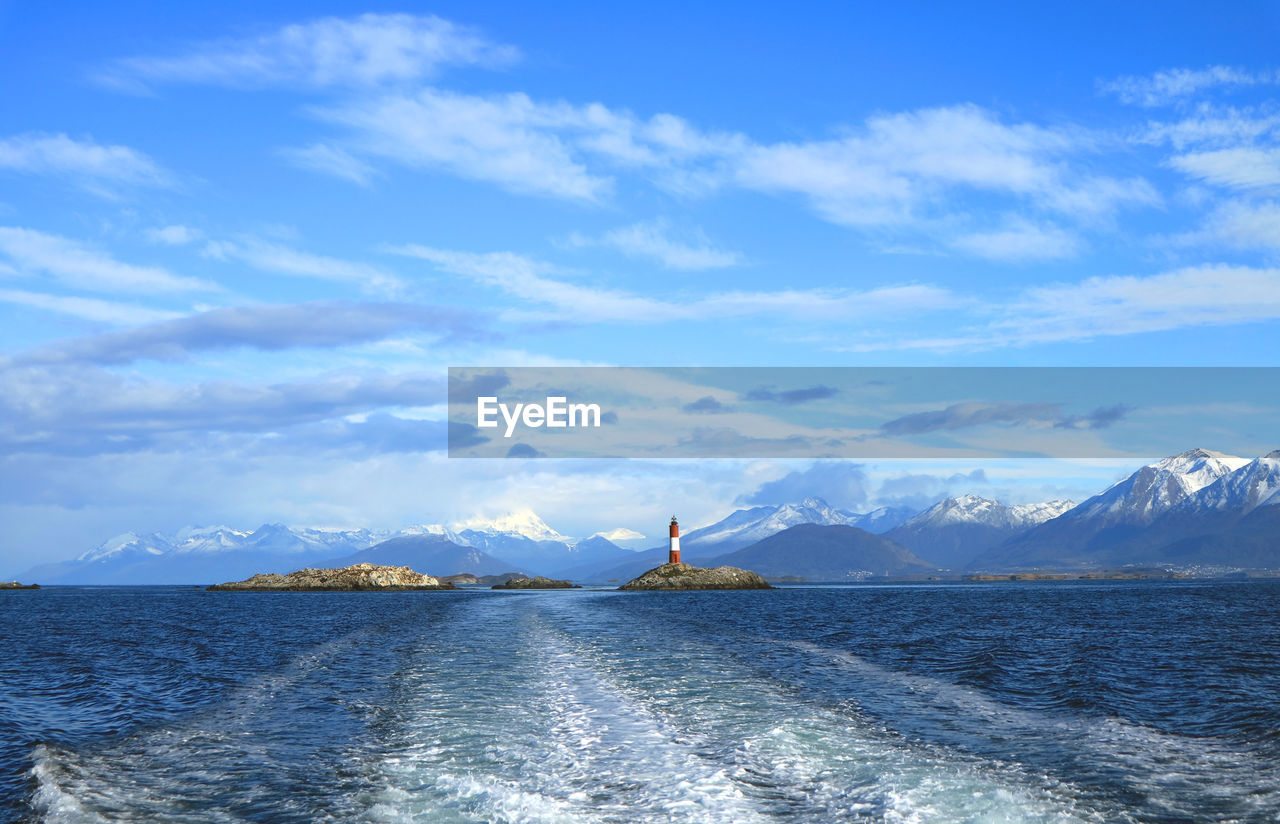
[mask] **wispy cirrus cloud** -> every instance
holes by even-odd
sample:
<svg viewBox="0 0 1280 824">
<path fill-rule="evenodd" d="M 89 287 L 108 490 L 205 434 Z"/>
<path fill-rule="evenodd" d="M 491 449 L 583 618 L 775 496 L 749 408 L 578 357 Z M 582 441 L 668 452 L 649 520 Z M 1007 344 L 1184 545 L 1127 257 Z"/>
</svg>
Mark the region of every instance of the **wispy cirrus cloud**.
<svg viewBox="0 0 1280 824">
<path fill-rule="evenodd" d="M 441 270 L 496 288 L 525 303 L 554 310 L 549 316 L 556 318 L 574 317 L 585 323 L 613 321 L 637 324 L 662 323 L 684 319 L 704 320 L 765 315 L 773 319 L 806 321 L 876 318 L 898 314 L 919 315 L 961 305 L 965 301 L 944 288 L 922 284 L 893 285 L 867 290 L 834 289 L 714 292 L 678 300 L 662 300 L 624 290 L 582 285 L 554 277 L 557 268 L 532 258 L 508 252 L 475 253 L 439 249 L 418 244 L 384 247 L 383 251 L 428 261 Z"/>
<path fill-rule="evenodd" d="M 0 254 L 9 258 L 11 267 L 18 273 L 52 278 L 65 284 L 98 292 L 132 292 L 143 293 L 166 292 L 212 292 L 222 290 L 217 284 L 203 279 L 176 275 L 161 267 L 129 264 L 117 260 L 105 252 L 67 238 L 20 227 L 0 227 Z"/>
<path fill-rule="evenodd" d="M 1092 277 L 1078 282 L 1029 287 L 1003 304 L 988 300 L 970 304 L 971 311 L 955 329 L 933 336 L 865 342 L 835 347 L 848 351 L 925 350 L 939 351 L 984 350 L 1048 343 L 1089 341 L 1100 338 L 1212 326 L 1280 321 L 1280 269 L 1204 264 L 1147 276 Z"/>
<path fill-rule="evenodd" d="M 1111 80 L 1098 81 L 1098 87 L 1101 92 L 1114 95 L 1123 102 L 1150 107 L 1169 105 L 1211 88 L 1250 86 L 1261 84 L 1274 84 L 1280 81 L 1280 73 L 1251 71 L 1243 68 L 1217 65 L 1199 69 L 1177 68 L 1160 71 L 1148 76 L 1124 76 Z"/>
<path fill-rule="evenodd" d="M 1211 184 L 1223 187 L 1246 190 L 1255 189 L 1273 189 L 1280 186 L 1280 147 L 1237 146 L 1230 148 L 1188 153 L 1176 156 L 1169 160 L 1169 165 L 1190 176 Z"/>
<path fill-rule="evenodd" d="M 180 313 L 113 301 L 77 296 L 57 295 L 20 290 L 0 289 L 0 302 L 56 313 L 93 322 L 114 325 L 134 325 L 157 322 L 177 317 Z"/>
<path fill-rule="evenodd" d="M 1130 410 L 1128 406 L 1118 405 L 1097 409 L 1085 414 L 1065 414 L 1061 403 L 1041 402 L 1028 403 L 1016 402 L 971 402 L 953 404 L 941 409 L 908 414 L 884 423 L 880 428 L 885 434 L 899 436 L 958 430 L 990 425 L 1044 427 L 1063 429 L 1104 429 L 1122 419 Z"/>
<path fill-rule="evenodd" d="M 1051 129 L 1027 123 L 1006 124 L 976 105 L 959 105 L 870 117 L 863 126 L 838 139 L 750 146 L 733 166 L 733 180 L 747 188 L 806 196 L 821 215 L 834 222 L 854 226 L 894 226 L 949 212 L 957 192 L 991 192 L 1021 199 L 1040 209 L 1083 219 L 1105 214 L 1123 206 L 1150 205 L 1159 199 L 1153 187 L 1141 178 L 1122 179 L 1068 174 L 1066 162 L 1071 155 L 1092 149 L 1092 141 L 1085 133 Z"/>
<path fill-rule="evenodd" d="M 145 230 L 144 235 L 150 242 L 162 245 L 179 246 L 192 243 L 205 237 L 203 232 L 192 227 L 176 224 L 159 227 L 155 227 Z"/>
<path fill-rule="evenodd" d="M 1077 235 L 1051 223 L 1037 223 L 1019 218 L 1012 218 L 1001 228 L 962 235 L 952 240 L 952 245 L 979 257 L 1000 261 L 1030 261 L 1062 259 L 1072 257 L 1079 253 L 1083 243 Z"/>
<path fill-rule="evenodd" d="M 73 184 L 99 195 L 113 198 L 124 187 L 165 187 L 173 184 L 174 177 L 142 152 L 122 145 L 102 145 L 89 138 L 75 139 L 61 133 L 28 132 L 0 140 L 0 170 L 63 178 Z"/>
<path fill-rule="evenodd" d="M 836 396 L 839 392 L 835 388 L 822 385 L 816 385 L 809 387 L 786 390 L 778 390 L 772 387 L 758 387 L 749 391 L 745 396 L 745 400 L 778 403 L 789 405 L 794 405 L 816 400 L 824 400 Z"/>
<path fill-rule="evenodd" d="M 342 148 L 323 143 L 317 143 L 306 147 L 281 149 L 281 155 L 298 167 L 315 171 L 365 186 L 369 185 L 376 173 L 376 168 Z"/>
<path fill-rule="evenodd" d="M 183 360 L 198 352 L 242 348 L 272 351 L 303 347 L 329 348 L 377 340 L 399 333 L 413 331 L 425 333 L 441 341 L 474 340 L 484 335 L 477 327 L 473 313 L 455 309 L 412 304 L 328 302 L 227 307 L 181 317 L 170 317 L 132 329 L 83 337 L 47 345 L 12 358 L 14 363 L 37 364 L 76 363 L 80 364 L 119 365 L 142 359 L 169 361 Z M 7 294 L 0 290 L 0 301 Z"/>
<path fill-rule="evenodd" d="M 190 450 L 194 442 L 214 440 L 229 433 L 272 437 L 292 427 L 329 421 L 339 426 L 345 416 L 376 413 L 390 407 L 422 407 L 444 402 L 444 379 L 439 374 L 332 374 L 295 381 L 260 384 L 219 381 L 177 383 L 119 375 L 101 368 L 79 365 L 7 365 L 0 366 L 0 454 L 37 453 L 84 455 L 152 450 Z M 443 426 L 437 428 L 439 445 L 443 446 Z M 294 447 L 306 448 L 305 440 Z"/>
<path fill-rule="evenodd" d="M 592 132 L 591 106 L 585 109 L 564 104 L 538 104 L 523 93 L 486 97 L 428 89 L 409 95 L 392 95 L 361 99 L 314 111 L 321 119 L 349 128 L 352 137 L 339 148 L 328 147 L 326 153 L 377 158 L 415 169 L 452 174 L 459 177 L 491 183 L 517 193 L 590 201 L 602 199 L 614 185 L 610 175 L 591 171 L 575 146 L 575 133 Z M 329 168 L 330 173 L 341 172 L 342 168 Z"/>
<path fill-rule="evenodd" d="M 155 85 L 171 83 L 204 84 L 244 88 L 286 87 L 291 88 L 361 87 L 422 81 L 448 66 L 503 66 L 519 58 L 516 48 L 493 42 L 476 31 L 430 15 L 368 13 L 352 18 L 329 17 L 290 25 L 257 36 L 225 39 L 193 45 L 186 53 L 169 56 L 132 57 L 113 61 L 93 75 L 100 83 L 125 91 L 146 91 Z"/>
<path fill-rule="evenodd" d="M 659 219 L 651 221 L 644 221 L 610 230 L 597 237 L 591 237 L 575 233 L 568 238 L 568 246 L 576 247 L 604 246 L 614 248 L 630 256 L 656 260 L 665 268 L 687 270 L 701 270 L 734 266 L 745 262 L 741 254 L 715 247 L 700 229 L 685 232 L 679 237 L 668 220 Z"/>
<path fill-rule="evenodd" d="M 1273 201 L 1231 200 L 1217 204 L 1205 217 L 1199 229 L 1170 237 L 1173 243 L 1191 246 L 1212 246 L 1243 250 L 1280 251 L 1280 203 Z"/>
<path fill-rule="evenodd" d="M 396 275 L 372 264 L 312 253 L 275 242 L 254 238 L 232 241 L 209 241 L 202 251 L 208 257 L 221 260 L 233 259 L 241 261 L 258 270 L 295 277 L 301 277 L 354 284 L 367 291 L 392 295 L 404 289 L 404 281 Z"/>
</svg>

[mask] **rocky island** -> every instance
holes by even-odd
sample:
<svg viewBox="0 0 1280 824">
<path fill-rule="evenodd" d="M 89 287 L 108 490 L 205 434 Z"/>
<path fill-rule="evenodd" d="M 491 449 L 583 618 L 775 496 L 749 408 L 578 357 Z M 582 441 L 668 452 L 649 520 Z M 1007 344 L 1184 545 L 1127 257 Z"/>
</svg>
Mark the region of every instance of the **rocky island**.
<svg viewBox="0 0 1280 824">
<path fill-rule="evenodd" d="M 676 590 L 756 590 L 772 588 L 762 577 L 753 572 L 730 566 L 723 566 L 715 568 L 701 568 L 678 562 L 664 564 L 651 570 L 618 588 L 626 591 Z"/>
<path fill-rule="evenodd" d="M 9 582 L 0 582 L 0 590 L 13 590 L 30 589 L 37 590 L 41 588 L 38 584 L 33 584 L 25 585 L 15 581 Z"/>
<path fill-rule="evenodd" d="M 542 576 L 535 576 L 531 577 L 515 577 L 505 582 L 493 585 L 491 589 L 518 589 L 522 590 L 533 589 L 560 589 L 581 588 L 580 586 L 567 580 L 552 579 Z"/>
<path fill-rule="evenodd" d="M 218 584 L 207 587 L 211 591 L 390 591 L 455 589 L 452 584 L 442 582 L 437 578 L 417 572 L 407 566 L 380 566 L 368 563 L 360 563 L 348 567 L 332 569 L 315 569 L 309 568 L 283 575 L 277 573 L 257 574 L 243 581 Z"/>
</svg>

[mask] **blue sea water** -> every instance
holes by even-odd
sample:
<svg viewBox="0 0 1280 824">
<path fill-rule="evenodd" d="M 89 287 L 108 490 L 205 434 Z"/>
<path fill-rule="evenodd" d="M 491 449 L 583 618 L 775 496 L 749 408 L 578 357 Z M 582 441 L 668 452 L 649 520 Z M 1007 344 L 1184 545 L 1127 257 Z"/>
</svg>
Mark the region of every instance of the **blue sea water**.
<svg viewBox="0 0 1280 824">
<path fill-rule="evenodd" d="M 1280 583 L 1102 582 L 780 589 L 772 592 L 611 593 L 607 592 L 212 593 L 192 588 L 58 588 L 0 593 L 0 820 L 70 822 L 841 822 L 1272 822 L 1280 820 Z"/>
</svg>

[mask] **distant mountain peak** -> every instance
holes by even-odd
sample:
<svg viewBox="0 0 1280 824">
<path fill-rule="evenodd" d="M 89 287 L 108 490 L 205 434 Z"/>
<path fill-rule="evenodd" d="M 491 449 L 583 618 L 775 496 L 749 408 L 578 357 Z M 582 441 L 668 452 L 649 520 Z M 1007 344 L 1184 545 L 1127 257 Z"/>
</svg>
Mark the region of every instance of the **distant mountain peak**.
<svg viewBox="0 0 1280 824">
<path fill-rule="evenodd" d="M 907 529 L 929 525 L 935 527 L 951 524 L 969 524 L 1005 528 L 1029 528 L 1061 515 L 1075 505 L 1070 501 L 1058 500 L 1031 504 L 1011 505 L 969 493 L 945 499 L 903 523 L 903 527 Z"/>
<path fill-rule="evenodd" d="M 488 518 L 478 517 L 450 524 L 450 528 L 459 533 L 468 531 L 524 537 L 536 541 L 552 541 L 566 543 L 571 543 L 573 539 L 559 533 L 544 522 L 532 509 L 524 508 L 496 518 Z"/>
</svg>

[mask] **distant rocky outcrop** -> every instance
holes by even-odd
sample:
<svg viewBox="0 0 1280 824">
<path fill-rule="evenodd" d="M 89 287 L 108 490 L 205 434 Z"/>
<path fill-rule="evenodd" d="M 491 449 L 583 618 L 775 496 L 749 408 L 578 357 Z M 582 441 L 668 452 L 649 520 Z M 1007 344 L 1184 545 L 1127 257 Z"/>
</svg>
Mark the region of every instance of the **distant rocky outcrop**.
<svg viewBox="0 0 1280 824">
<path fill-rule="evenodd" d="M 40 589 L 39 584 L 33 584 L 25 585 L 15 581 L 9 582 L 0 582 L 0 590 L 33 589 Z"/>
<path fill-rule="evenodd" d="M 533 577 L 516 577 L 505 582 L 493 585 L 491 589 L 517 589 L 521 590 L 536 589 L 559 589 L 580 588 L 580 586 L 572 583 L 571 581 L 551 579 L 543 576 L 535 576 Z"/>
<path fill-rule="evenodd" d="M 486 586 L 491 586 L 495 584 L 502 584 L 514 579 L 529 577 L 529 573 L 513 572 L 507 572 L 502 574 L 478 576 L 478 584 Z"/>
<path fill-rule="evenodd" d="M 752 590 L 772 588 L 763 578 L 753 572 L 730 566 L 722 566 L 714 568 L 700 568 L 681 563 L 668 563 L 650 570 L 618 588 L 627 591 L 668 590 Z"/>
<path fill-rule="evenodd" d="M 457 585 L 475 585 L 481 582 L 476 575 L 468 573 L 442 576 L 438 579 L 443 583 Z"/>
<path fill-rule="evenodd" d="M 396 567 L 362 563 L 342 568 L 326 569 L 305 569 L 284 575 L 273 573 L 255 575 L 248 579 L 209 586 L 208 590 L 334 591 L 376 591 L 453 589 L 453 584 L 440 582 L 437 578 L 417 572 L 406 566 Z"/>
</svg>

